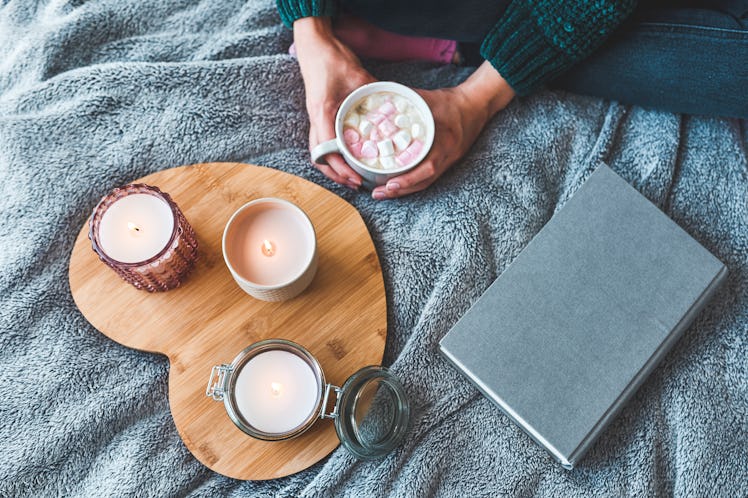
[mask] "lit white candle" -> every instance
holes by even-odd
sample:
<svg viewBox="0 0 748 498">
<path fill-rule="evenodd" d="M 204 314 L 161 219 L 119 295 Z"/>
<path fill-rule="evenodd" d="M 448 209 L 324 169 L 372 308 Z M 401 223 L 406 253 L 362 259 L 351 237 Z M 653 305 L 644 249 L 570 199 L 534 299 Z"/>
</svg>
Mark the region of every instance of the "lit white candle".
<svg viewBox="0 0 748 498">
<path fill-rule="evenodd" d="M 169 243 L 174 227 L 174 215 L 169 205 L 162 199 L 153 195 L 145 194 L 132 194 L 119 199 L 110 206 L 103 215 L 99 227 L 99 239 L 102 251 L 112 259 L 124 263 L 136 263 L 145 261 L 157 255 Z"/>
<path fill-rule="evenodd" d="M 308 223 L 293 207 L 276 202 L 255 205 L 244 211 L 232 221 L 232 227 L 227 238 L 226 251 L 232 266 L 242 277 L 256 284 L 268 286 L 282 285 L 298 277 L 309 263 L 315 245 L 314 234 Z"/>
<path fill-rule="evenodd" d="M 270 350 L 259 354 L 248 361 L 238 374 L 235 387 L 235 397 L 238 410 L 249 424 L 260 431 L 277 434 L 290 432 L 302 425 L 317 407 L 319 387 L 317 378 L 309 364 L 295 354 L 286 351 Z"/>
<path fill-rule="evenodd" d="M 227 224 L 223 239 L 223 251 L 225 260 L 234 278 L 242 289 L 257 298 L 269 301 L 276 301 L 293 298 L 305 289 L 312 280 L 317 269 L 316 240 L 313 225 L 305 213 L 297 206 L 281 199 L 267 198 L 252 201 L 236 211 Z"/>
</svg>

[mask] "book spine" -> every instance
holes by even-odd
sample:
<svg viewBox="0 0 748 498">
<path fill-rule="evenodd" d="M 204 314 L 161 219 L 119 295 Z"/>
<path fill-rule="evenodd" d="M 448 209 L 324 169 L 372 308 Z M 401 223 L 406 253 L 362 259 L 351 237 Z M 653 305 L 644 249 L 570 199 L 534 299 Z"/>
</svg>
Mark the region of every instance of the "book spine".
<svg viewBox="0 0 748 498">
<path fill-rule="evenodd" d="M 494 392 L 477 377 L 470 372 L 451 352 L 440 343 L 439 350 L 446 359 L 462 374 L 490 401 L 495 405 L 508 417 L 539 445 L 544 448 L 566 469 L 572 469 L 573 466 L 560 451 L 559 451 L 518 414 L 499 396 Z"/>
</svg>

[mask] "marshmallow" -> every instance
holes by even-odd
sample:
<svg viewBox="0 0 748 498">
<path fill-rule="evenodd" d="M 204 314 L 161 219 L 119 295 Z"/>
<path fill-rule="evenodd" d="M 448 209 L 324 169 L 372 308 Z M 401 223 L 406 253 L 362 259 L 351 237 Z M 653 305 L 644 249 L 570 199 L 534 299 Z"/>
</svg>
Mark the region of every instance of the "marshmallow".
<svg viewBox="0 0 748 498">
<path fill-rule="evenodd" d="M 413 140 L 413 141 L 410 145 L 406 150 L 409 150 L 415 156 L 417 156 L 422 151 L 423 147 L 423 143 L 419 140 Z"/>
<path fill-rule="evenodd" d="M 416 109 L 412 108 L 407 112 L 407 116 L 410 118 L 411 122 L 421 122 L 422 120 L 420 114 Z"/>
<path fill-rule="evenodd" d="M 394 152 L 393 142 L 389 139 L 385 139 L 377 143 L 377 146 L 381 156 L 391 156 Z"/>
<path fill-rule="evenodd" d="M 362 158 L 378 158 L 378 150 L 376 142 L 371 140 L 367 140 L 362 144 L 361 153 Z"/>
<path fill-rule="evenodd" d="M 362 158 L 361 161 L 365 164 L 370 167 L 377 167 L 379 162 L 377 158 Z"/>
<path fill-rule="evenodd" d="M 367 115 L 367 119 L 375 125 L 379 125 L 382 121 L 386 119 L 385 115 L 378 113 L 374 112 Z"/>
<path fill-rule="evenodd" d="M 379 158 L 382 168 L 387 169 L 393 169 L 397 167 L 398 166 L 395 160 L 392 156 L 385 156 Z"/>
<path fill-rule="evenodd" d="M 394 121 L 395 125 L 402 129 L 404 128 L 408 128 L 411 126 L 411 122 L 410 118 L 406 115 L 402 114 L 398 114 L 395 118 Z"/>
<path fill-rule="evenodd" d="M 346 117 L 344 123 L 347 126 L 354 128 L 358 127 L 358 126 L 360 119 L 360 115 L 354 112 L 349 112 Z"/>
<path fill-rule="evenodd" d="M 389 119 L 385 119 L 380 123 L 378 124 L 378 128 L 381 134 L 388 137 L 399 131 L 398 127 L 392 123 Z"/>
<path fill-rule="evenodd" d="M 392 104 L 393 103 L 388 101 L 383 104 L 383 105 L 379 107 L 378 112 L 388 117 L 390 117 L 394 115 L 397 111 L 396 107 Z"/>
<path fill-rule="evenodd" d="M 402 112 L 406 112 L 409 106 L 409 102 L 404 98 L 400 96 L 396 96 L 394 99 L 394 104 L 397 110 L 402 113 Z"/>
<path fill-rule="evenodd" d="M 395 159 L 400 166 L 405 166 L 409 164 L 412 160 L 413 158 L 406 150 L 397 155 Z"/>
<path fill-rule="evenodd" d="M 365 104 L 366 104 L 368 109 L 374 109 L 378 107 L 383 103 L 384 99 L 382 95 L 376 93 L 370 95 L 364 99 Z"/>
<path fill-rule="evenodd" d="M 373 128 L 369 137 L 371 140 L 375 141 L 379 141 L 383 139 L 384 138 L 378 130 L 377 128 Z"/>
<path fill-rule="evenodd" d="M 360 142 L 360 137 L 359 133 L 355 129 L 351 128 L 347 128 L 344 132 L 344 139 L 345 143 L 349 145 Z"/>
<path fill-rule="evenodd" d="M 411 133 L 412 137 L 416 138 L 420 138 L 422 136 L 423 132 L 423 126 L 418 123 L 414 123 L 411 128 Z"/>
<path fill-rule="evenodd" d="M 362 142 L 358 142 L 356 143 L 346 144 L 346 145 L 350 151 L 354 156 L 355 157 L 360 159 L 361 157 Z"/>
<path fill-rule="evenodd" d="M 421 151 L 423 147 L 423 143 L 418 140 L 414 140 L 406 149 L 396 156 L 396 160 L 400 165 L 405 166 L 411 164 L 417 157 Z"/>
<path fill-rule="evenodd" d="M 359 124 L 358 128 L 361 133 L 362 136 L 367 137 L 369 136 L 374 126 L 370 121 L 363 119 Z"/>
<path fill-rule="evenodd" d="M 401 151 L 407 148 L 411 141 L 411 137 L 410 133 L 406 130 L 401 130 L 394 135 L 393 134 L 392 140 L 397 149 L 397 150 Z"/>
</svg>

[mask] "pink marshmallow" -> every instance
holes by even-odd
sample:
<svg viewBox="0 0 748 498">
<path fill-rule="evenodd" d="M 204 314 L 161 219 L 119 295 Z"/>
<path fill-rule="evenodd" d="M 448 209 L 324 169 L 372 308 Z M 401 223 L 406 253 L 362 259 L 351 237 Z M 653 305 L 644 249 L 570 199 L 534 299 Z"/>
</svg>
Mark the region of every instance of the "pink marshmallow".
<svg viewBox="0 0 748 498">
<path fill-rule="evenodd" d="M 400 166 L 405 166 L 411 163 L 415 156 L 413 156 L 406 150 L 395 156 L 395 158 L 397 162 Z"/>
<path fill-rule="evenodd" d="M 407 148 L 406 150 L 410 150 L 414 157 L 418 155 L 422 150 L 423 146 L 423 142 L 415 138 Z"/>
<path fill-rule="evenodd" d="M 373 128 L 371 132 L 369 138 L 374 141 L 379 141 L 383 138 L 377 128 Z"/>
<path fill-rule="evenodd" d="M 383 105 L 379 107 L 378 112 L 388 117 L 390 117 L 395 114 L 397 110 L 393 103 L 389 101 L 388 101 L 383 104 Z"/>
<path fill-rule="evenodd" d="M 345 143 L 349 145 L 359 143 L 361 138 L 358 132 L 351 128 L 349 128 L 344 131 L 344 139 Z"/>
<path fill-rule="evenodd" d="M 375 141 L 370 140 L 366 140 L 368 141 L 363 142 L 361 150 L 361 156 L 364 158 L 374 158 L 378 157 L 378 149 Z"/>
<path fill-rule="evenodd" d="M 374 112 L 372 112 L 367 115 L 366 119 L 371 122 L 375 125 L 378 125 L 387 117 L 382 114 Z"/>
<path fill-rule="evenodd" d="M 424 144 L 419 140 L 414 140 L 406 149 L 396 156 L 396 160 L 401 166 L 405 166 L 411 164 L 415 160 L 422 150 Z"/>
<path fill-rule="evenodd" d="M 362 156 L 362 151 L 361 151 L 363 143 L 362 142 L 358 142 L 356 143 L 348 143 L 346 144 L 351 153 L 357 158 L 360 159 Z"/>
<path fill-rule="evenodd" d="M 381 123 L 378 124 L 378 128 L 381 134 L 386 137 L 389 137 L 398 131 L 400 131 L 398 127 L 388 119 L 384 119 Z"/>
</svg>

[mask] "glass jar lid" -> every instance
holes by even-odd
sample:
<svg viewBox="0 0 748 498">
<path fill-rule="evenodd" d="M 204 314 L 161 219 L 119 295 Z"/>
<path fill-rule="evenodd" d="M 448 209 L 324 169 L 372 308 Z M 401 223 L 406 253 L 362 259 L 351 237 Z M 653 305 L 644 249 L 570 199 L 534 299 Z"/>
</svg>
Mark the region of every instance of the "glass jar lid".
<svg viewBox="0 0 748 498">
<path fill-rule="evenodd" d="M 348 378 L 341 389 L 335 388 L 338 397 L 332 414 L 323 414 L 323 418 L 333 418 L 337 434 L 341 442 L 348 450 L 359 458 L 372 459 L 384 456 L 400 444 L 407 432 L 410 412 L 409 404 L 402 384 L 388 369 L 378 366 L 368 366 L 358 371 Z"/>
<path fill-rule="evenodd" d="M 333 419 L 337 434 L 342 444 L 358 458 L 371 459 L 383 456 L 400 444 L 407 431 L 410 412 L 408 401 L 402 384 L 388 369 L 380 366 L 367 366 L 356 372 L 340 387 L 325 382 L 325 376 L 316 358 L 301 345 L 282 339 L 270 339 L 253 344 L 238 354 L 232 363 L 213 366 L 205 394 L 217 401 L 223 401 L 229 418 L 245 433 L 257 439 L 275 441 L 297 437 L 306 431 L 320 418 Z M 332 406 L 332 411 L 328 412 L 333 392 L 336 398 Z"/>
</svg>

